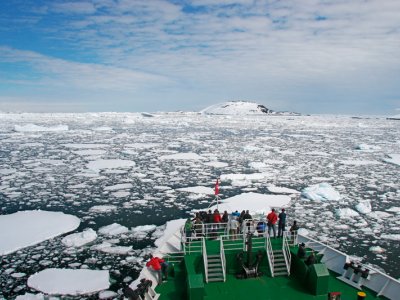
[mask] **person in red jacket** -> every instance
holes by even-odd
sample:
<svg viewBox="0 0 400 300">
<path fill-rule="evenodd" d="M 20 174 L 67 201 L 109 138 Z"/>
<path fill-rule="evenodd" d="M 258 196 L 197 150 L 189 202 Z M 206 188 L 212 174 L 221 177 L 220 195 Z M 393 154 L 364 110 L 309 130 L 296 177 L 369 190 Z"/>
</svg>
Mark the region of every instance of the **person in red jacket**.
<svg viewBox="0 0 400 300">
<path fill-rule="evenodd" d="M 150 254 L 150 259 L 146 264 L 146 266 L 150 268 L 158 274 L 158 283 L 161 284 L 164 275 L 166 281 L 168 278 L 167 267 L 168 269 L 168 264 L 165 260 L 158 257 L 152 257 L 154 256 Z"/>
<path fill-rule="evenodd" d="M 275 209 L 272 209 L 272 210 L 267 216 L 268 235 L 270 236 L 271 230 L 272 228 L 274 235 L 274 239 L 276 236 L 276 223 L 278 219 L 278 217 L 275 212 Z"/>
</svg>

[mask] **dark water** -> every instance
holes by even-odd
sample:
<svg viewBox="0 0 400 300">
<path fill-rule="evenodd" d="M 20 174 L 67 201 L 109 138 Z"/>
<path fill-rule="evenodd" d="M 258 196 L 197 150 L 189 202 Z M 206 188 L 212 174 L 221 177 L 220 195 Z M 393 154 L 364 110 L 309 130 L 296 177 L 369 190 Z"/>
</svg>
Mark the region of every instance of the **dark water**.
<svg viewBox="0 0 400 300">
<path fill-rule="evenodd" d="M 400 214 L 386 211 L 391 207 L 400 207 L 400 191 L 399 166 L 384 161 L 389 153 L 400 153 L 400 122 L 378 119 L 354 119 L 346 117 L 250 118 L 209 117 L 197 115 L 165 114 L 155 118 L 147 118 L 133 114 L 100 114 L 72 115 L 64 114 L 38 115 L 2 115 L 0 122 L 0 192 L 1 214 L 8 214 L 23 210 L 37 209 L 59 211 L 79 217 L 82 222 L 77 232 L 90 227 L 96 231 L 103 226 L 117 223 L 129 228 L 149 224 L 161 226 L 168 220 L 187 217 L 191 210 L 206 207 L 213 197 L 205 195 L 199 199 L 192 199 L 190 194 L 176 191 L 180 187 L 205 186 L 212 187 L 218 175 L 264 173 L 264 179 L 238 185 L 234 182 L 226 181 L 221 182 L 221 198 L 227 198 L 241 193 L 249 188 L 258 193 L 269 193 L 266 187 L 270 184 L 300 190 L 312 184 L 328 181 L 342 196 L 342 201 L 318 203 L 294 197 L 288 209 L 289 222 L 295 219 L 315 237 L 320 238 L 344 252 L 360 257 L 364 261 L 380 267 L 393 277 L 400 277 L 398 267 L 400 251 L 398 241 L 381 237 L 400 232 Z M 133 233 L 115 237 L 99 236 L 94 245 L 110 239 L 118 239 L 117 246 L 132 246 L 132 251 L 127 255 L 109 254 L 90 249 L 91 245 L 69 250 L 61 242 L 62 236 L 1 257 L 0 285 L 2 296 L 8 299 L 32 291 L 26 284 L 29 275 L 46 268 L 76 268 L 109 269 L 113 282 L 110 289 L 116 291 L 136 277 L 142 266 L 144 255 L 153 249 L 155 236 L 151 232 L 144 238 L 137 238 Z M 121 159 L 134 161 L 136 166 L 120 169 L 120 175 L 103 169 L 98 175 L 87 169 L 88 162 L 98 159 Z M 354 208 L 360 200 L 370 200 L 373 212 L 387 213 L 376 216 L 362 215 L 350 218 L 339 218 L 335 211 L 340 208 Z M 61 124 L 70 126 L 68 131 L 48 132 L 14 132 L 13 127 L 30 123 L 48 127 Z M 104 188 L 121 183 L 132 183 L 128 196 L 118 197 Z M 199 154 L 204 160 L 163 160 L 163 156 L 181 152 Z M 83 155 L 76 152 L 88 149 L 72 147 L 68 144 L 97 144 L 90 149 L 105 151 L 100 155 Z M 91 206 L 116 205 L 116 211 L 104 213 L 92 213 Z M 227 163 L 227 167 L 217 168 L 202 163 L 216 160 Z M 379 255 L 369 252 L 369 247 L 378 245 L 387 250 Z M 360 143 L 376 147 L 369 151 L 355 150 Z M 252 162 L 264 162 L 262 169 L 251 167 Z M 113 130 L 100 131 L 95 129 L 106 125 Z M 337 224 L 347 224 L 347 229 L 336 229 Z M 146 204 L 138 204 L 137 200 L 147 200 Z M 22 272 L 21 277 L 12 276 Z"/>
</svg>

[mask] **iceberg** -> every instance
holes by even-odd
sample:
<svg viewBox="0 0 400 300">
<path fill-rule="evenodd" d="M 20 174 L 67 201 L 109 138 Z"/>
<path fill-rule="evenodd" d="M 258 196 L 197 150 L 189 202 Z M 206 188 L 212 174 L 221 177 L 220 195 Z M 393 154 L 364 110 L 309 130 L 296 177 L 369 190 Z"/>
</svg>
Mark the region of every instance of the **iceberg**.
<svg viewBox="0 0 400 300">
<path fill-rule="evenodd" d="M 330 200 L 337 201 L 341 199 L 341 196 L 330 184 L 326 183 L 322 183 L 314 185 L 313 185 L 306 188 L 302 191 L 301 195 L 303 198 L 307 198 L 311 200 L 318 201 L 328 201 Z"/>
</svg>

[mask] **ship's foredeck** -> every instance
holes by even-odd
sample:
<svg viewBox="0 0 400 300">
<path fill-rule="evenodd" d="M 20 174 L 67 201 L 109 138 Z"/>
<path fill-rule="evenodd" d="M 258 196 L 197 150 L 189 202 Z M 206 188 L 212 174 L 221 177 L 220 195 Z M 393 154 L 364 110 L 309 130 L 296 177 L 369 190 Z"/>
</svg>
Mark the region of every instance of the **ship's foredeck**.
<svg viewBox="0 0 400 300">
<path fill-rule="evenodd" d="M 296 299 L 300 300 L 305 299 L 327 299 L 327 294 L 319 295 L 312 295 L 299 279 L 294 276 L 283 276 L 271 277 L 266 271 L 264 275 L 256 278 L 242 279 L 236 278 L 236 273 L 227 271 L 226 282 L 212 282 L 206 283 L 204 273 L 202 273 L 204 288 L 204 300 L 216 300 L 227 299 L 231 300 L 238 299 L 275 299 L 289 300 Z M 159 299 L 163 300 L 182 299 L 189 299 L 187 293 L 188 275 L 189 275 L 184 263 L 174 263 L 174 275 L 169 277 L 168 281 L 163 283 L 156 288 L 156 292 L 161 295 Z M 341 299 L 357 299 L 357 293 L 359 290 L 337 279 L 339 275 L 329 271 L 329 292 L 341 292 Z M 363 290 L 366 294 L 366 299 L 386 299 L 383 297 L 377 297 L 375 293 L 365 288 Z M 277 239 L 272 241 L 272 246 L 275 248 L 281 247 L 281 242 Z M 196 254 L 185 254 L 191 257 L 193 262 L 195 256 L 202 255 L 198 253 Z M 216 241 L 206 241 L 211 248 Z M 298 250 L 294 246 L 292 249 L 294 253 Z M 237 240 L 238 245 L 244 241 Z"/>
</svg>

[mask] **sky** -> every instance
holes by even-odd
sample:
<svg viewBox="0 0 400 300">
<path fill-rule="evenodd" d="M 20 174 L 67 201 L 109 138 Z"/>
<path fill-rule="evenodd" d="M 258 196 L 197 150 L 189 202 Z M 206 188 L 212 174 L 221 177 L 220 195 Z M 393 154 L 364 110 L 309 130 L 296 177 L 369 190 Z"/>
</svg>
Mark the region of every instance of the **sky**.
<svg viewBox="0 0 400 300">
<path fill-rule="evenodd" d="M 109 111 L 146 112 L 169 111 L 198 111 L 216 103 L 234 100 L 243 100 L 256 102 L 276 111 L 289 111 L 314 114 L 325 113 L 387 115 L 399 114 L 400 103 L 400 0 L 287 0 L 283 1 L 255 0 L 100 0 L 78 1 L 40 0 L 0 0 L 0 111 L 53 112 L 88 112 Z"/>
</svg>

